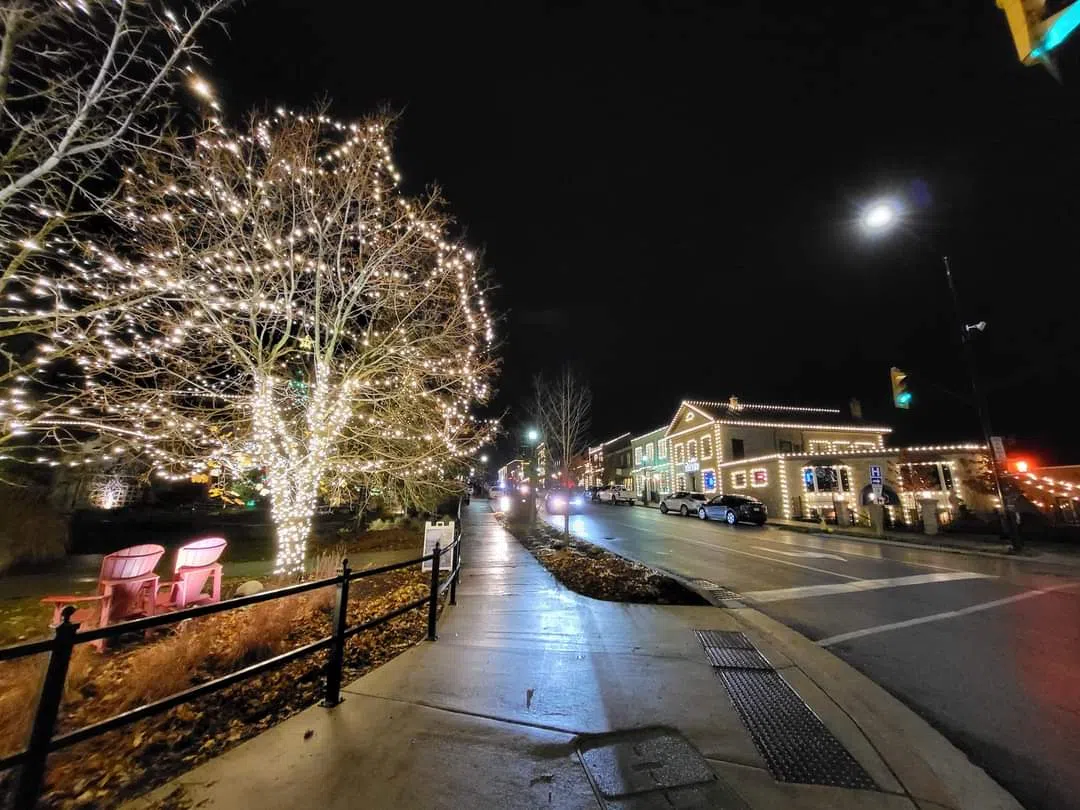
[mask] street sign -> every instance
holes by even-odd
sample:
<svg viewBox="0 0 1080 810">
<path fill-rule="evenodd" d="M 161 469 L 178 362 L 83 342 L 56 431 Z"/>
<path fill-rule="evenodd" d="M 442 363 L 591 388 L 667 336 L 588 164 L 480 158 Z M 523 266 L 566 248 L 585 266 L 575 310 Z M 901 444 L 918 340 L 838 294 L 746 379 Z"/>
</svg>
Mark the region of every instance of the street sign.
<svg viewBox="0 0 1080 810">
<path fill-rule="evenodd" d="M 880 465 L 870 465 L 870 480 L 872 489 L 875 497 L 875 501 L 880 503 L 883 495 L 883 482 L 882 473 Z"/>
<path fill-rule="evenodd" d="M 999 436 L 991 436 L 990 441 L 995 460 L 1000 463 L 1004 463 L 1006 460 L 1006 453 L 1002 438 Z"/>
<path fill-rule="evenodd" d="M 696 460 L 692 460 L 684 463 L 684 472 L 690 473 L 692 472 L 696 472 L 700 470 L 700 463 Z"/>
<path fill-rule="evenodd" d="M 423 551 L 422 557 L 433 554 L 436 543 L 440 544 L 440 550 L 443 552 L 440 557 L 440 570 L 452 570 L 452 552 L 445 551 L 454 539 L 454 521 L 445 522 L 429 522 L 425 524 Z M 422 564 L 422 571 L 431 571 L 433 560 L 425 560 Z"/>
</svg>

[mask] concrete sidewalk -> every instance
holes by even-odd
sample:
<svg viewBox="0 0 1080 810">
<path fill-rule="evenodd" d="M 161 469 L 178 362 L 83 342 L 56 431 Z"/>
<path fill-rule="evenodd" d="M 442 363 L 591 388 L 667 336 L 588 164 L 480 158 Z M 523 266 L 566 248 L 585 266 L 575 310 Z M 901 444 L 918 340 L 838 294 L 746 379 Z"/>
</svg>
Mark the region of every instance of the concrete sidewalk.
<svg viewBox="0 0 1080 810">
<path fill-rule="evenodd" d="M 1019 805 L 940 736 L 884 692 L 825 651 L 753 610 L 617 604 L 593 600 L 565 590 L 498 524 L 482 502 L 474 502 L 464 517 L 463 576 L 456 605 L 443 610 L 437 643 L 424 642 L 347 687 L 343 704 L 331 710 L 313 707 L 130 805 L 148 809 L 182 797 L 199 808 L 511 808 L 614 808 L 693 807 L 896 810 L 1019 809 Z M 692 630 L 743 631 L 877 785 L 879 790 L 855 790 L 775 781 Z M 717 782 L 681 792 L 664 793 L 641 781 L 665 779 L 665 762 L 616 763 L 607 776 L 636 782 L 645 792 L 614 796 L 608 784 L 583 762 L 593 760 L 589 735 L 657 727 L 681 733 L 704 757 Z"/>
</svg>

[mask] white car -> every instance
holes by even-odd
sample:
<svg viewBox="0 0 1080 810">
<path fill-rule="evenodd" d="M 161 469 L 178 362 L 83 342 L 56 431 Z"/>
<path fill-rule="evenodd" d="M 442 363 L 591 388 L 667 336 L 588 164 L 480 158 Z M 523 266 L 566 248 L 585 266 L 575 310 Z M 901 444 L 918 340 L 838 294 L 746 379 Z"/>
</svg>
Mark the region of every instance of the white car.
<svg viewBox="0 0 1080 810">
<path fill-rule="evenodd" d="M 685 517 L 691 514 L 697 514 L 701 507 L 708 499 L 704 493 L 683 491 L 678 491 L 664 497 L 661 501 L 659 508 L 662 513 L 677 512 Z"/>
<path fill-rule="evenodd" d="M 598 493 L 599 500 L 604 503 L 609 503 L 615 505 L 619 503 L 626 503 L 633 506 L 635 501 L 635 496 L 633 492 L 620 485 L 601 488 Z"/>
</svg>

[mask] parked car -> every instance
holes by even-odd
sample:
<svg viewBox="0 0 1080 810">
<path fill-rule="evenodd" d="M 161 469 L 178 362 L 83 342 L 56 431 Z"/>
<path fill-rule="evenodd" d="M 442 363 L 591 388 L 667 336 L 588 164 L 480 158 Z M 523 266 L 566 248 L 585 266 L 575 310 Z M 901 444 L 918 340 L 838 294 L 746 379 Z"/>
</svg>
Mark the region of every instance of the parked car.
<svg viewBox="0 0 1080 810">
<path fill-rule="evenodd" d="M 585 501 L 584 495 L 579 490 L 553 489 L 548 491 L 544 499 L 544 509 L 549 514 L 572 514 L 579 513 L 583 510 Z"/>
<path fill-rule="evenodd" d="M 664 514 L 674 511 L 685 517 L 692 513 L 697 513 L 698 509 L 709 499 L 704 493 L 683 491 L 678 491 L 664 497 L 660 503 L 659 510 Z"/>
<path fill-rule="evenodd" d="M 698 510 L 698 517 L 703 520 L 722 520 L 733 526 L 740 522 L 749 522 L 761 526 L 767 521 L 767 506 L 759 500 L 748 495 L 717 495 L 700 506 Z"/>
<path fill-rule="evenodd" d="M 634 492 L 621 485 L 615 485 L 602 488 L 598 491 L 599 499 L 602 503 L 609 503 L 615 505 L 619 503 L 626 503 L 633 506 L 635 501 L 635 496 Z"/>
</svg>

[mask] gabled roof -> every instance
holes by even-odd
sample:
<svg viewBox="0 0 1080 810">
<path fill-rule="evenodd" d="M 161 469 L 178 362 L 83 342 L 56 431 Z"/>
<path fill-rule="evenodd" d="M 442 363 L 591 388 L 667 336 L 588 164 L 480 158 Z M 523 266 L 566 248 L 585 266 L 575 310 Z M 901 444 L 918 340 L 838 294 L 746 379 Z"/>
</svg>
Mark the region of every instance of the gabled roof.
<svg viewBox="0 0 1080 810">
<path fill-rule="evenodd" d="M 780 427 L 795 429 L 835 430 L 872 433 L 891 433 L 892 427 L 871 424 L 842 416 L 839 409 L 831 408 L 777 404 L 743 403 L 733 396 L 728 402 L 692 400 L 684 400 L 680 405 L 667 429 L 667 434 L 671 435 L 684 409 L 721 424 L 740 424 L 749 426 Z"/>
</svg>

